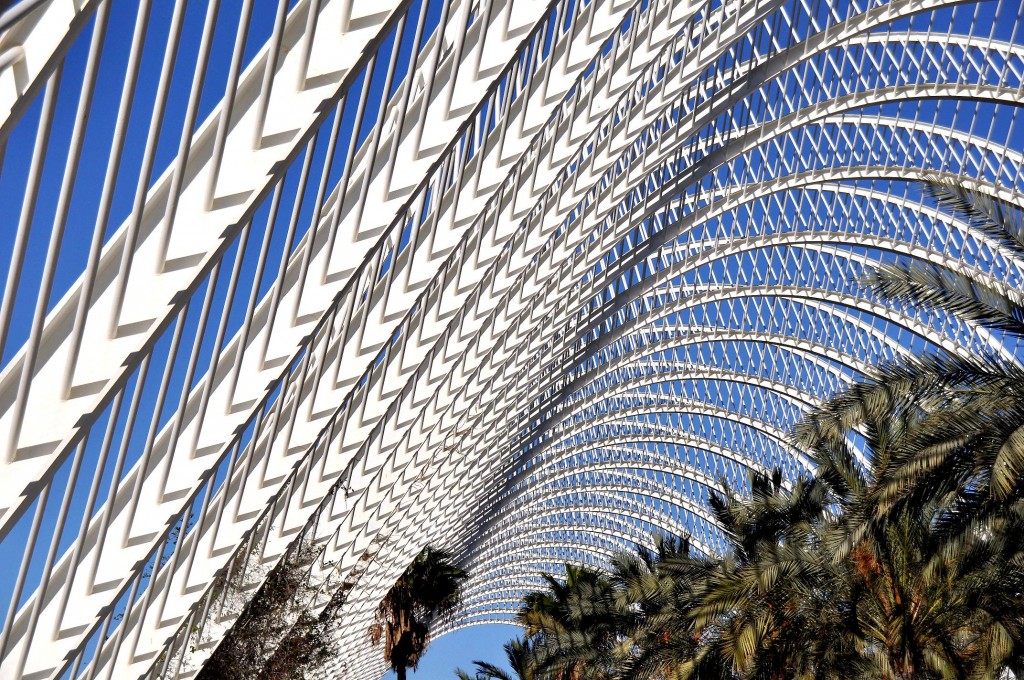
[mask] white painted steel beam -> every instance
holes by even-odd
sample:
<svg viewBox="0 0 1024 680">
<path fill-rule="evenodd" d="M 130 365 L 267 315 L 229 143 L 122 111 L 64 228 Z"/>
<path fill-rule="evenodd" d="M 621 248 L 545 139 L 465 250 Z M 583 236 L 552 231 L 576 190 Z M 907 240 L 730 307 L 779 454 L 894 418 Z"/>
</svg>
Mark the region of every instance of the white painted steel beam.
<svg viewBox="0 0 1024 680">
<path fill-rule="evenodd" d="M 864 268 L 901 256 L 922 259 L 1015 286 L 1024 281 L 1024 262 L 921 197 L 920 181 L 945 176 L 1021 206 L 1024 138 L 1016 121 L 1024 90 L 1024 10 L 1002 3 L 737 0 L 444 0 L 379 3 L 338 0 L 280 0 L 263 22 L 255 3 L 243 1 L 230 50 L 208 61 L 214 29 L 227 21 L 208 0 L 204 16 L 140 2 L 116 116 L 103 122 L 114 136 L 95 226 L 82 227 L 74 196 L 91 112 L 103 109 L 91 96 L 113 4 L 51 0 L 19 16 L 0 37 L 0 137 L 35 151 L 11 172 L 24 187 L 0 313 L 0 437 L 4 443 L 0 542 L 22 565 L 12 579 L 0 649 L 0 677 L 192 677 L 230 628 L 242 605 L 218 596 L 229 573 L 255 587 L 298 539 L 322 548 L 309 578 L 350 588 L 337 637 L 344 652 L 329 673 L 358 678 L 382 669 L 364 634 L 379 601 L 410 559 L 428 542 L 452 548 L 475 573 L 465 608 L 438 631 L 509 617 L 538 569 L 558 569 L 558 560 L 600 561 L 657 529 L 691 534 L 700 551 L 714 551 L 722 539 L 703 503 L 722 478 L 740 486 L 747 471 L 781 467 L 789 479 L 810 467 L 785 434 L 800 412 L 869 367 L 923 346 L 961 353 L 993 351 L 1015 360 L 1018 350 L 953 319 L 890 308 L 855 285 Z M 146 39 L 165 46 L 137 177 L 117 177 Z M 34 279 L 31 241 L 46 163 L 65 162 L 45 264 Z M 77 229 L 93 237 L 78 280 L 65 288 L 56 264 Z M 173 77 L 181 33 L 203 23 L 190 90 Z M 221 102 L 200 116 L 204 77 L 218 59 L 230 63 Z M 164 119 L 179 100 L 188 102 L 176 155 L 160 156 Z M 119 192 L 135 193 L 125 221 L 107 230 Z M 27 331 L 13 312 L 38 296 Z M 64 126 L 72 131 L 68 151 L 48 151 Z M 154 29 L 150 10 L 167 11 L 171 23 Z M 19 351 L 4 345 L 15 332 L 28 339 Z"/>
<path fill-rule="evenodd" d="M 246 214 L 279 176 L 278 166 L 302 147 L 297 145 L 324 119 L 324 103 L 336 99 L 344 81 L 399 3 L 354 6 L 343 1 L 321 2 L 315 37 L 303 35 L 310 0 L 292 9 L 278 44 L 266 47 L 238 79 L 238 91 L 211 114 L 176 160 L 141 196 L 144 201 L 105 245 L 95 270 L 79 281 L 49 315 L 35 352 L 23 349 L 0 378 L 3 403 L 12 405 L 0 414 L 0 429 L 7 454 L 2 496 L 10 503 L 0 520 L 8 523 L 25 486 L 52 473 L 55 462 L 81 434 L 81 423 L 139 360 L 156 333 L 181 307 L 181 291 L 190 291 L 237 233 Z M 30 391 L 25 394 L 18 379 L 29 354 L 33 354 Z M 84 290 L 90 292 L 86 320 L 80 323 L 75 314 Z"/>
</svg>

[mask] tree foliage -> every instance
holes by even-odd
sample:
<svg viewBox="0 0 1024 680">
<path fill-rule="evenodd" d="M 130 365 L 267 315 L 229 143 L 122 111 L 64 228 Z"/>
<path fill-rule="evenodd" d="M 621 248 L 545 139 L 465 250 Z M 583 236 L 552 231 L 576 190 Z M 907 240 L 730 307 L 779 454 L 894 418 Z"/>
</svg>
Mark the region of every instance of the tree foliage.
<svg viewBox="0 0 1024 680">
<path fill-rule="evenodd" d="M 462 584 L 469 574 L 455 564 L 448 553 L 428 546 L 422 550 L 399 578 L 377 608 L 375 622 L 369 631 L 373 645 L 383 644 L 384 657 L 396 672 L 400 680 L 404 680 L 408 667 L 415 669 L 430 640 L 430 624 L 433 619 L 453 609 L 459 604 Z"/>
<path fill-rule="evenodd" d="M 335 612 L 329 607 L 327 616 L 315 617 L 303 612 L 312 593 L 309 578 L 309 567 L 319 554 L 313 546 L 301 543 L 270 571 L 235 622 L 197 676 L 198 680 L 251 680 L 255 678 L 303 678 L 307 671 L 317 668 L 337 653 L 328 622 Z"/>
</svg>

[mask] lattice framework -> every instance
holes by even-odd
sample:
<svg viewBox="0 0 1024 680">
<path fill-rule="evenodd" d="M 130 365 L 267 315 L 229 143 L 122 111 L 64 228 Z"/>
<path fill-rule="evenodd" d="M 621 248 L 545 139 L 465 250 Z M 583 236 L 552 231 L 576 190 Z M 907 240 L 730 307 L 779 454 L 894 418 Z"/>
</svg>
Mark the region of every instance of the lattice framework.
<svg viewBox="0 0 1024 680">
<path fill-rule="evenodd" d="M 307 0 L 194 2 L 23 0 L 0 18 L 0 136 L 7 150 L 0 191 L 21 207 L 2 221 L 11 246 L 0 313 L 0 441 L 4 442 L 0 543 L 19 568 L 1 593 L 7 614 L 0 640 L 0 677 L 191 677 L 230 627 L 241 603 L 225 599 L 224 579 L 253 586 L 300 538 L 322 549 L 308 576 L 324 588 L 308 607 L 321 607 L 342 582 L 348 591 L 334 675 L 373 675 L 382 665 L 365 638 L 374 607 L 406 563 L 428 542 L 452 548 L 474 574 L 462 609 L 438 631 L 509 618 L 519 595 L 566 560 L 594 563 L 661 530 L 691 533 L 699 550 L 720 550 L 723 541 L 705 502 L 723 480 L 742 489 L 747 469 L 782 468 L 789 479 L 810 467 L 785 437 L 802 410 L 853 379 L 871 363 L 928 347 L 1016 356 L 1016 349 L 943 315 L 887 307 L 855 283 L 866 266 L 900 257 L 917 257 L 1020 286 L 1021 262 L 921 197 L 921 180 L 949 177 L 1019 205 L 1023 143 L 1017 119 L 1024 92 L 1024 20 L 1014 2 L 762 0 Z M 119 30 L 132 41 L 118 53 Z"/>
</svg>

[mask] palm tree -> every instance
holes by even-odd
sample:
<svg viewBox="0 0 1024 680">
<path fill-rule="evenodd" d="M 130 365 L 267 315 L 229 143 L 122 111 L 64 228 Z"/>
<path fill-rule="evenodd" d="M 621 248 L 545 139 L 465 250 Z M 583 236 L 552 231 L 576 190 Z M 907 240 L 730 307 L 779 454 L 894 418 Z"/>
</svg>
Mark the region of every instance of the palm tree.
<svg viewBox="0 0 1024 680">
<path fill-rule="evenodd" d="M 842 603 L 845 593 L 842 570 L 830 562 L 824 549 L 825 538 L 833 523 L 826 486 L 817 479 L 800 479 L 789 489 L 784 487 L 781 471 L 775 470 L 769 475 L 751 472 L 749 495 L 735 492 L 726 485 L 723 493 L 712 495 L 710 505 L 728 541 L 728 549 L 714 569 L 709 570 L 704 591 L 699 593 L 692 617 L 700 632 L 700 644 L 694 656 L 694 663 L 715 661 L 715 677 L 759 678 L 848 677 L 857 664 L 849 644 L 829 642 L 843 626 Z M 706 677 L 692 673 L 689 677 Z"/>
<path fill-rule="evenodd" d="M 581 678 L 604 677 L 609 676 L 616 645 L 621 639 L 623 613 L 617 608 L 614 587 L 607 574 L 595 569 L 567 564 L 565 581 L 560 580 L 549 574 L 542 574 L 548 589 L 527 594 L 517 617 L 531 643 L 538 670 L 543 677 L 558 680 L 577 680 Z"/>
<path fill-rule="evenodd" d="M 612 557 L 609 573 L 569 566 L 564 582 L 545 574 L 548 588 L 526 596 L 519 618 L 532 642 L 538 669 L 550 678 L 695 678 L 733 680 L 741 678 L 846 677 L 857 661 L 850 645 L 823 644 L 838 627 L 842 608 L 827 603 L 841 594 L 831 581 L 840 570 L 825 559 L 820 538 L 829 517 L 824 483 L 814 480 L 800 481 L 791 491 L 783 488 L 781 472 L 751 475 L 751 497 L 729 490 L 712 496 L 712 507 L 730 545 L 723 557 L 694 554 L 687 538 L 656 536 L 653 550 L 642 548 Z M 828 667 L 832 672 L 811 672 Z"/>
<path fill-rule="evenodd" d="M 986 277 L 973 270 L 955 270 L 944 266 L 917 261 L 884 265 L 867 276 L 865 281 L 886 298 L 947 311 L 962 319 L 1020 336 L 1024 334 L 1024 297 L 1021 293 L 990 277 Z M 935 181 L 925 184 L 925 194 L 988 239 L 1018 258 L 1024 258 L 1024 215 L 1020 208 L 957 184 Z"/>
<path fill-rule="evenodd" d="M 938 422 L 953 419 L 947 410 L 932 411 L 910 398 L 890 403 L 887 410 L 864 409 L 856 425 L 869 465 L 859 465 L 849 437 L 822 436 L 813 423 L 829 405 L 812 414 L 797 431 L 817 464 L 817 478 L 827 489 L 835 520 L 827 524 L 821 544 L 828 563 L 843 566 L 831 600 L 843 610 L 841 634 L 833 639 L 853 641 L 866 677 L 899 680 L 914 678 L 992 678 L 1021 655 L 1024 579 L 1021 575 L 1021 503 L 1014 503 L 997 512 L 979 511 L 977 488 L 962 487 L 956 480 L 918 482 L 913 478 L 922 470 L 914 462 L 928 459 L 935 451 L 920 443 L 930 441 Z"/>
<path fill-rule="evenodd" d="M 1004 526 L 970 524 L 942 497 L 925 502 L 901 501 L 877 518 L 873 514 L 878 488 L 889 483 L 881 467 L 858 465 L 850 449 L 826 450 L 813 452 L 819 465 L 816 478 L 798 480 L 790 491 L 783 487 L 780 476 L 753 475 L 749 497 L 728 490 L 712 499 L 712 507 L 731 547 L 706 576 L 690 615 L 700 638 L 673 669 L 676 678 L 857 678 L 888 680 L 947 678 L 993 678 L 1019 657 L 1024 587 L 1020 547 L 1023 526 L 1017 518 L 1003 517 Z M 897 411 L 889 421 L 874 422 L 865 428 L 869 459 L 884 462 L 889 450 L 901 446 L 904 434 L 913 439 L 914 431 Z M 713 669 L 697 670 L 697 664 L 712 661 Z"/>
<path fill-rule="evenodd" d="M 693 555 L 686 541 L 661 541 L 654 550 L 616 556 L 607 576 L 595 571 L 568 572 L 565 583 L 546 575 L 548 590 L 528 595 L 521 613 L 542 677 L 566 680 L 586 677 L 763 679 L 853 677 L 874 680 L 994 678 L 1024 670 L 1024 410 L 1024 368 L 993 356 L 964 356 L 936 352 L 873 368 L 864 378 L 808 414 L 793 432 L 793 442 L 817 464 L 814 476 L 784 486 L 780 473 L 752 475 L 748 494 L 729 490 L 712 496 L 711 507 L 728 541 L 723 557 Z M 864 279 L 882 297 L 949 313 L 1011 339 L 1024 337 L 1024 295 L 976 272 L 915 262 L 883 266 Z M 953 185 L 934 184 L 926 189 L 938 202 L 1006 250 L 1024 259 L 1024 219 L 1018 209 Z"/>
<path fill-rule="evenodd" d="M 469 576 L 464 570 L 453 563 L 451 554 L 428 546 L 419 553 L 378 606 L 375 624 L 369 629 L 374 646 L 384 640 L 384 656 L 400 680 L 405 680 L 408 667 L 415 669 L 430 640 L 429 625 L 434 618 L 455 608 L 459 603 L 462 583 Z"/>
<path fill-rule="evenodd" d="M 539 680 L 539 675 L 537 671 L 537 663 L 533 643 L 528 639 L 522 639 L 518 637 L 504 644 L 503 648 L 512 674 L 492 664 L 482 661 L 473 661 L 476 667 L 474 677 L 460 669 L 456 669 L 456 676 L 461 680 Z"/>
<path fill-rule="evenodd" d="M 938 475 L 947 473 L 942 464 L 951 461 L 950 456 L 967 451 L 977 459 L 970 465 L 961 464 L 960 475 L 971 474 L 993 500 L 1001 502 L 1021 495 L 1020 479 L 1024 479 L 1024 373 L 1018 365 L 990 355 L 965 358 L 939 352 L 895 365 L 883 365 L 855 391 L 841 397 L 836 406 L 862 408 L 851 402 L 873 401 L 876 407 L 885 407 L 878 400 L 883 392 L 891 392 L 892 398 L 911 397 L 929 407 L 956 412 L 956 417 L 928 434 L 932 445 L 944 444 L 946 449 L 917 464 Z M 948 313 L 962 320 L 1017 341 L 1024 337 L 1024 294 L 974 269 L 955 269 L 925 262 L 913 261 L 885 265 L 868 274 L 863 281 L 885 299 Z M 935 182 L 926 185 L 925 192 L 987 239 L 1013 255 L 1024 260 L 1024 215 L 1019 208 L 955 184 Z M 841 413 L 832 407 L 824 412 L 833 416 Z"/>
<path fill-rule="evenodd" d="M 719 679 L 730 680 L 796 678 L 885 680 L 998 677 L 1008 667 L 1017 671 L 1024 610 L 1024 511 L 1019 503 L 997 523 L 972 526 L 941 498 L 925 502 L 900 502 L 877 518 L 869 510 L 888 476 L 856 461 L 851 448 L 831 449 L 812 450 L 820 464 L 818 476 L 784 487 L 780 473 L 752 475 L 749 495 L 726 490 L 711 502 L 730 544 L 723 557 L 694 555 L 686 539 L 656 538 L 654 551 L 642 548 L 613 557 L 609 573 L 570 566 L 564 581 L 545 575 L 549 588 L 528 595 L 519 617 L 528 633 L 526 646 L 517 649 L 533 663 L 512 665 L 521 677 L 564 679 L 589 678 Z M 884 461 L 888 452 L 916 434 L 899 411 L 887 422 L 873 422 L 868 429 L 869 460 Z M 480 661 L 474 680 L 504 680 L 513 676 Z"/>
<path fill-rule="evenodd" d="M 877 677 L 995 677 L 999 668 L 1018 665 L 1022 650 L 1020 566 L 1024 460 L 1024 369 L 991 355 L 963 357 L 940 351 L 874 368 L 860 381 L 807 415 L 795 432 L 795 442 L 809 452 L 818 466 L 817 475 L 843 509 L 840 530 L 831 531 L 830 548 L 835 558 L 851 563 L 851 615 L 863 654 L 872 660 Z M 1024 299 L 1019 292 L 979 272 L 914 261 L 884 265 L 864 279 L 882 298 L 946 313 L 1012 339 L 1024 336 Z M 1020 210 L 957 185 L 933 183 L 925 189 L 939 204 L 1007 251 L 1024 258 L 1024 224 Z"/>
<path fill-rule="evenodd" d="M 692 551 L 689 538 L 663 535 L 655 535 L 653 550 L 638 546 L 634 552 L 619 553 L 610 560 L 611 578 L 617 593 L 617 608 L 624 613 L 615 677 L 633 679 L 684 676 L 688 673 L 699 678 L 732 678 L 722 660 L 713 654 L 698 654 L 702 640 L 702 631 L 695 625 L 693 613 L 705 594 L 710 577 L 721 565 L 720 558 L 697 555 Z"/>
</svg>

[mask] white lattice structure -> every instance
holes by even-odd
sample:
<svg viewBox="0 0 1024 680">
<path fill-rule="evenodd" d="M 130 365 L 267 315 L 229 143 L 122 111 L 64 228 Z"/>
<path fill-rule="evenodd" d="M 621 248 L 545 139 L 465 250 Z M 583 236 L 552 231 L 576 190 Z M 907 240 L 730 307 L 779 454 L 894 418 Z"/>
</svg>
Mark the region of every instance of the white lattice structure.
<svg viewBox="0 0 1024 680">
<path fill-rule="evenodd" d="M 1014 354 L 1015 349 L 944 316 L 887 307 L 855 283 L 865 267 L 901 256 L 926 259 L 1021 284 L 1024 265 L 922 197 L 921 179 L 952 176 L 981 191 L 1023 206 L 1024 8 L 1013 0 L 194 0 L 21 0 L 0 16 L 1 259 L 6 281 L 0 307 L 0 544 L 7 575 L 0 580 L 0 679 L 192 677 L 238 615 L 218 586 L 226 577 L 258 580 L 301 536 L 324 549 L 311 578 L 352 585 L 342 616 L 342 650 L 331 676 L 372 677 L 383 669 L 365 634 L 377 603 L 412 557 L 428 542 L 453 550 L 473 573 L 462 610 L 438 631 L 510 618 L 520 595 L 566 561 L 596 562 L 659 531 L 690 532 L 700 550 L 715 551 L 722 541 L 705 501 L 722 479 L 742 487 L 747 469 L 782 468 L 789 477 L 809 468 L 785 437 L 799 413 L 877 361 L 929 347 Z"/>
</svg>

